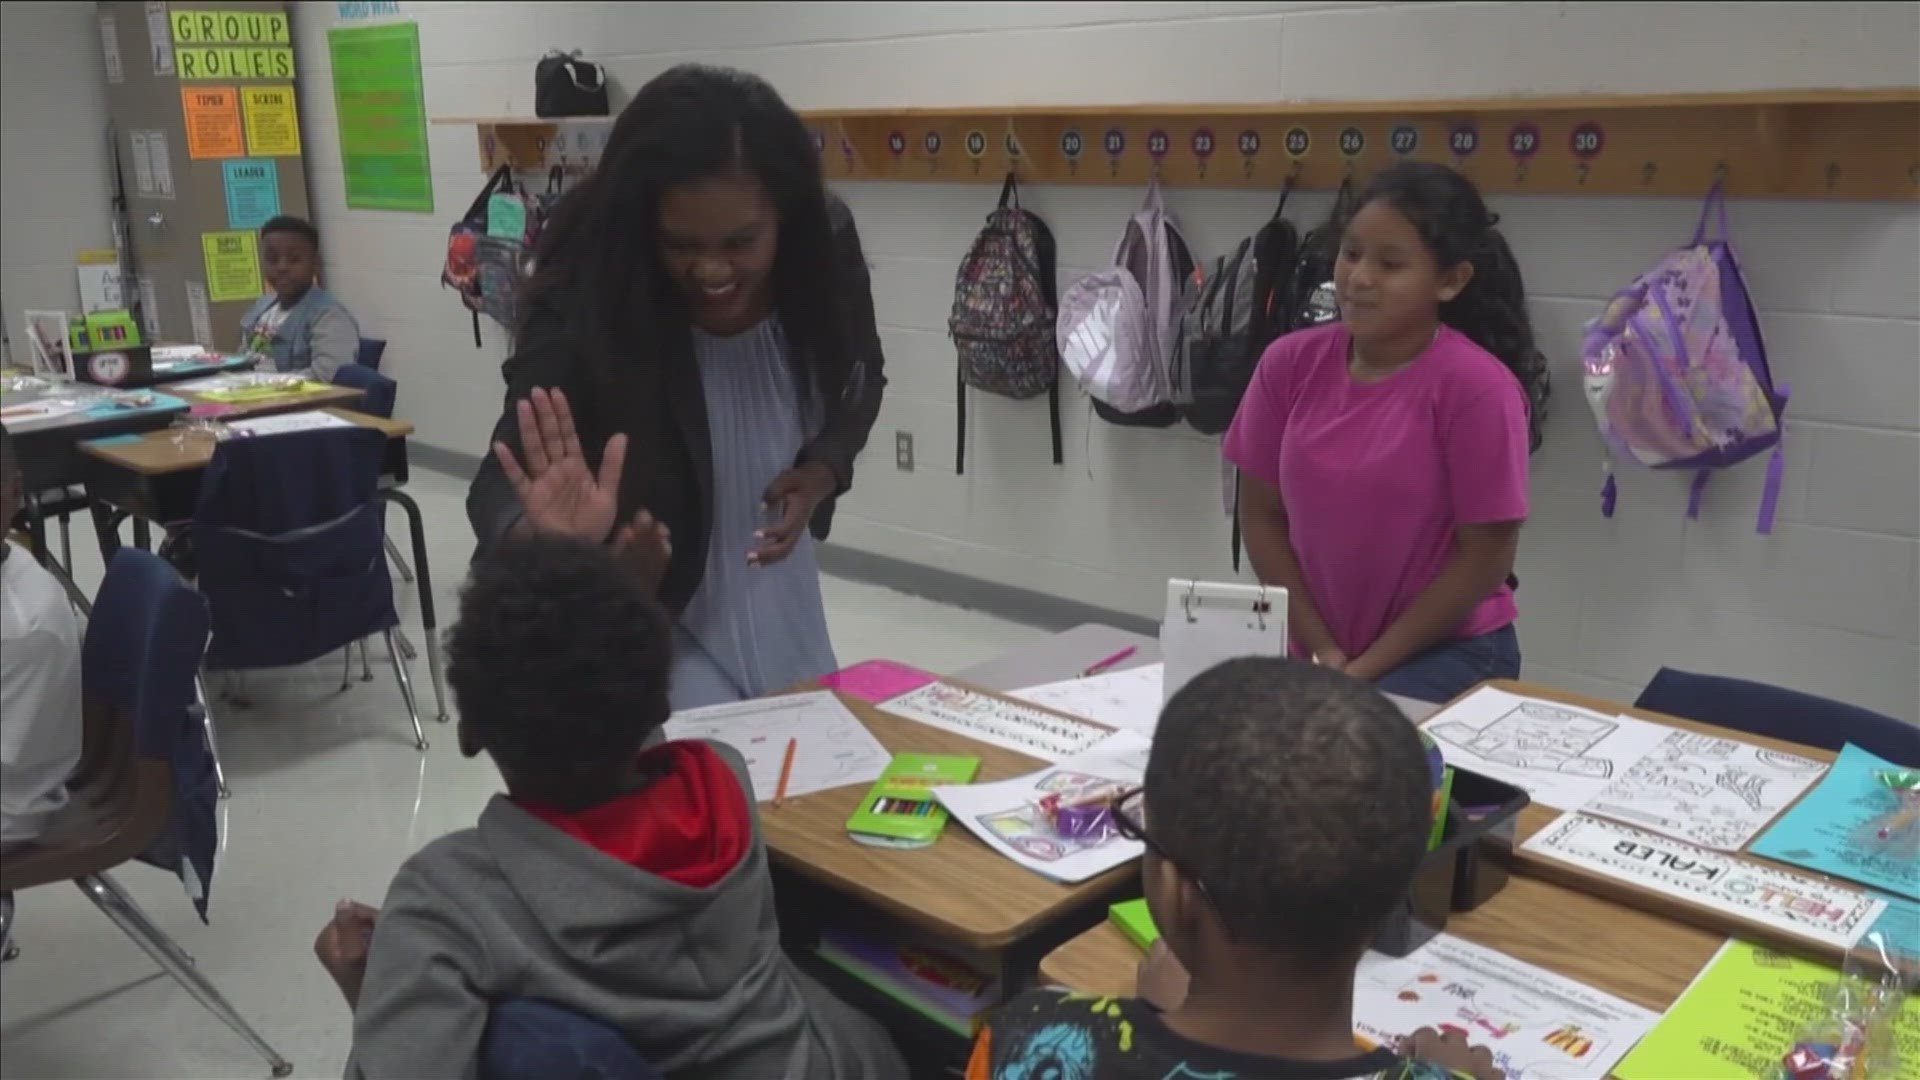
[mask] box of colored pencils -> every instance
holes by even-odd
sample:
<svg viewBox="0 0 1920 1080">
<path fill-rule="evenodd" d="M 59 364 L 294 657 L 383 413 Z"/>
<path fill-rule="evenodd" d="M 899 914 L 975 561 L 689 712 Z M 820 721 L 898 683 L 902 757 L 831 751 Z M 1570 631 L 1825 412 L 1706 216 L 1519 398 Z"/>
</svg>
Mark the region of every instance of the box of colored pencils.
<svg viewBox="0 0 1920 1080">
<path fill-rule="evenodd" d="M 892 847 L 925 847 L 935 842 L 949 819 L 948 811 L 935 800 L 931 791 L 934 786 L 970 783 L 977 772 L 981 761 L 972 756 L 905 753 L 896 755 L 885 772 L 865 796 L 846 824 L 850 836 L 857 841 Z"/>
</svg>

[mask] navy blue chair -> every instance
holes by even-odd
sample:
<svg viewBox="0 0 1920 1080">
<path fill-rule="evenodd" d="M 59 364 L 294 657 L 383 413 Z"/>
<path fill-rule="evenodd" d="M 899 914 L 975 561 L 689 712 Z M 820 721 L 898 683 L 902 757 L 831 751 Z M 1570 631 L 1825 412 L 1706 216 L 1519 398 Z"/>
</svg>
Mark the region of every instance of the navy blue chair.
<svg viewBox="0 0 1920 1080">
<path fill-rule="evenodd" d="M 369 338 L 360 338 L 355 363 L 377 372 L 387 344 L 386 339 Z"/>
<path fill-rule="evenodd" d="M 0 905 L 0 939 L 9 936 L 12 891 L 69 880 L 174 979 L 270 1062 L 275 1077 L 288 1075 L 293 1068 L 253 1030 L 181 948 L 152 921 L 108 872 L 136 858 L 178 873 L 204 922 L 217 842 L 216 787 L 211 751 L 195 714 L 196 678 L 208 637 L 209 608 L 168 563 L 143 549 L 121 548 L 108 568 L 82 643 L 83 743 L 81 760 L 68 781 L 68 802 L 34 844 L 9 852 L 0 866 L 0 890 L 10 901 Z"/>
<path fill-rule="evenodd" d="M 1750 681 L 1662 668 L 1637 698 L 1636 707 L 1749 733 L 1837 752 L 1848 742 L 1883 758 L 1908 766 L 1920 767 L 1920 728 L 1866 709 L 1793 690 Z"/>
<path fill-rule="evenodd" d="M 373 368 L 360 363 L 344 365 L 333 374 L 332 384 L 362 391 L 363 396 L 354 408 L 360 412 L 389 419 L 393 414 L 397 396 L 397 383 L 381 374 Z"/>
<path fill-rule="evenodd" d="M 664 1080 L 663 1074 L 648 1064 L 617 1030 L 603 1022 L 542 1000 L 521 998 L 503 1001 L 492 1006 L 482 1044 L 480 1080 Z"/>
<path fill-rule="evenodd" d="M 209 670 L 234 671 L 302 664 L 377 634 L 385 637 L 419 749 L 427 749 L 406 664 L 393 632 L 399 623 L 385 550 L 384 505 L 378 487 L 388 439 L 382 431 L 352 425 L 225 440 L 219 444 L 203 476 L 191 531 L 201 587 L 212 609 L 212 640 L 206 657 Z"/>
</svg>

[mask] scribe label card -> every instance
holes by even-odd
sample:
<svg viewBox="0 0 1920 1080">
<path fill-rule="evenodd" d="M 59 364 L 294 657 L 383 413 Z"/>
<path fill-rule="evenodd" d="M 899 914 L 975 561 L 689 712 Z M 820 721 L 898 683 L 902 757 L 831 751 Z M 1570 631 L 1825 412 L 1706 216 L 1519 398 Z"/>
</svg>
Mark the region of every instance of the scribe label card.
<svg viewBox="0 0 1920 1080">
<path fill-rule="evenodd" d="M 1887 903 L 1866 893 L 1695 846 L 1660 835 L 1581 814 L 1567 814 L 1524 843 L 1522 850 L 1740 918 L 1840 950 L 1849 947 L 1877 918 Z"/>
</svg>

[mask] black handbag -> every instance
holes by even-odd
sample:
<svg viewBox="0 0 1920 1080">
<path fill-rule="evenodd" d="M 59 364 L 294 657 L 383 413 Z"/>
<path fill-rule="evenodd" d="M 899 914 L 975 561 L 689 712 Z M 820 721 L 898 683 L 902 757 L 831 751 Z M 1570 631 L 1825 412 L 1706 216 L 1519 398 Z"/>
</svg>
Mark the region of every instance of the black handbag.
<svg viewBox="0 0 1920 1080">
<path fill-rule="evenodd" d="M 537 62 L 535 110 L 538 117 L 608 116 L 610 112 L 604 69 L 597 63 L 582 59 L 580 49 L 567 53 L 554 48 Z"/>
</svg>

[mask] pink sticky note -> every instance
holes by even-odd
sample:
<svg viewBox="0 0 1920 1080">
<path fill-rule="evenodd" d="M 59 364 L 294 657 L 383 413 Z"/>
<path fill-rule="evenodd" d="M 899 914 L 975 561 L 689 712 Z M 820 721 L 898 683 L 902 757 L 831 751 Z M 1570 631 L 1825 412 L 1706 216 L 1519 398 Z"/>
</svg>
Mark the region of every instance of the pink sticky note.
<svg viewBox="0 0 1920 1080">
<path fill-rule="evenodd" d="M 887 660 L 872 660 L 860 663 L 823 677 L 820 681 L 823 686 L 874 703 L 885 701 L 913 691 L 936 681 L 937 677 L 914 668 Z"/>
<path fill-rule="evenodd" d="M 191 405 L 188 416 L 195 418 L 213 418 L 228 415 L 236 411 L 236 407 L 230 404 L 214 402 L 198 402 Z"/>
</svg>

